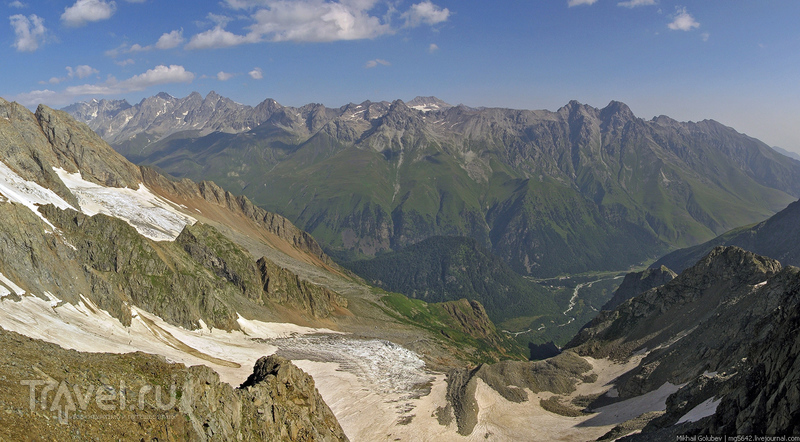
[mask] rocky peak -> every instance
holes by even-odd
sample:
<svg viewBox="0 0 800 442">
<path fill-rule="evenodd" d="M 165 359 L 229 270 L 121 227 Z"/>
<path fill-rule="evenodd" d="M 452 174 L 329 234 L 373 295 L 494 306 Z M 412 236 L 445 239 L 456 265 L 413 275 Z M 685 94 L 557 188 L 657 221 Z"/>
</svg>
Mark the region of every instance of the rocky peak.
<svg viewBox="0 0 800 442">
<path fill-rule="evenodd" d="M 214 91 L 213 90 L 209 92 L 205 98 L 205 100 L 210 101 L 216 102 L 224 98 Z"/>
<path fill-rule="evenodd" d="M 571 124 L 577 125 L 572 130 L 580 129 L 583 125 L 596 118 L 599 111 L 595 108 L 581 103 L 575 100 L 571 100 L 568 104 L 559 109 L 556 113 L 559 115 Z"/>
<path fill-rule="evenodd" d="M 387 112 L 382 118 L 382 124 L 387 127 L 397 130 L 406 130 L 421 127 L 424 123 L 422 117 L 419 112 L 417 112 L 409 107 L 401 100 L 395 100 L 390 106 Z"/>
<path fill-rule="evenodd" d="M 677 274 L 663 265 L 658 268 L 649 269 L 639 272 L 633 272 L 626 275 L 623 281 L 612 297 L 602 308 L 602 310 L 612 310 L 628 299 L 632 298 L 648 290 L 665 284 L 675 278 Z"/>
<path fill-rule="evenodd" d="M 154 97 L 167 101 L 171 101 L 175 99 L 173 96 L 165 92 L 160 92 Z"/>
<path fill-rule="evenodd" d="M 623 127 L 629 122 L 634 120 L 636 118 L 630 108 L 624 103 L 617 101 L 611 101 L 606 107 L 601 110 L 599 116 L 605 127 L 610 127 L 616 129 Z"/>
<path fill-rule="evenodd" d="M 444 110 L 453 107 L 453 106 L 433 96 L 418 96 L 413 99 L 406 104 L 410 107 L 424 112 Z"/>
<path fill-rule="evenodd" d="M 77 122 L 65 112 L 54 110 L 41 104 L 36 111 L 35 117 L 58 159 L 58 166 L 70 172 L 80 172 L 84 179 L 112 187 L 128 187 L 137 189 L 142 181 L 141 173 L 137 167 L 130 163 L 112 149 L 94 132 L 84 124 Z"/>
<path fill-rule="evenodd" d="M 670 283 L 681 286 L 704 287 L 726 284 L 735 285 L 747 284 L 754 285 L 762 282 L 780 271 L 782 266 L 777 260 L 758 255 L 735 246 L 728 247 L 720 246 L 714 249 L 694 266 L 686 270 Z"/>
</svg>

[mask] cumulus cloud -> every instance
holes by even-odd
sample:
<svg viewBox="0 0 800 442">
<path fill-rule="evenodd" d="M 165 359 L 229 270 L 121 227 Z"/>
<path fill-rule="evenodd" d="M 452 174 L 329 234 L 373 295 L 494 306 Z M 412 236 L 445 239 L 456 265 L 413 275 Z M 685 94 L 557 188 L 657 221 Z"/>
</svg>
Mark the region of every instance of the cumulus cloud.
<svg viewBox="0 0 800 442">
<path fill-rule="evenodd" d="M 370 39 L 392 32 L 390 25 L 384 22 L 378 17 L 369 15 L 369 11 L 374 5 L 372 1 L 326 2 L 307 0 L 291 2 L 283 0 L 270 3 L 268 8 L 256 11 L 252 16 L 256 22 L 250 29 L 256 34 L 267 36 L 274 41 L 326 42 L 344 40 Z"/>
<path fill-rule="evenodd" d="M 260 37 L 256 34 L 252 33 L 245 35 L 238 35 L 226 30 L 221 26 L 216 26 L 210 30 L 203 32 L 192 37 L 190 41 L 186 46 L 186 49 L 209 49 L 230 47 L 246 43 L 254 43 L 260 41 Z"/>
<path fill-rule="evenodd" d="M 94 74 L 100 73 L 98 70 L 88 65 L 79 65 L 74 68 L 70 67 L 67 67 L 68 74 L 70 78 L 76 77 L 82 79 Z"/>
<path fill-rule="evenodd" d="M 706 32 L 701 34 L 701 37 L 704 42 L 706 42 L 708 41 L 710 37 L 710 33 Z"/>
<path fill-rule="evenodd" d="M 178 46 L 185 41 L 182 34 L 183 30 L 181 29 L 162 34 L 158 41 L 153 45 L 149 45 L 143 46 L 137 43 L 131 45 L 124 43 L 113 49 L 105 51 L 105 55 L 114 58 L 122 54 L 145 52 L 155 49 L 164 50 L 174 48 Z"/>
<path fill-rule="evenodd" d="M 160 64 L 154 68 L 149 70 L 144 73 L 130 78 L 117 84 L 116 86 L 128 92 L 142 90 L 155 85 L 171 83 L 190 83 L 194 78 L 194 74 L 185 70 L 184 66 L 176 65 L 165 66 Z"/>
<path fill-rule="evenodd" d="M 247 11 L 248 16 L 254 23 L 248 27 L 249 32 L 245 34 L 232 32 L 225 29 L 231 18 L 223 16 L 208 17 L 217 24 L 211 29 L 193 36 L 188 45 L 187 49 L 201 49 L 227 47 L 248 43 L 267 41 L 328 42 L 343 40 L 371 39 L 396 32 L 391 23 L 392 16 L 399 13 L 390 2 L 382 15 L 377 12 L 378 6 L 386 3 L 375 0 L 225 0 L 225 4 L 232 9 Z M 422 25 L 433 25 L 446 21 L 450 15 L 450 11 L 427 0 L 411 6 L 409 10 L 400 15 L 407 27 L 414 27 Z"/>
<path fill-rule="evenodd" d="M 74 78 L 83 79 L 99 72 L 98 70 L 88 65 L 81 65 L 74 67 L 67 66 L 65 69 L 67 70 L 67 76 L 63 77 L 52 77 L 47 83 L 53 84 L 57 84 Z"/>
<path fill-rule="evenodd" d="M 572 7 L 582 5 L 591 5 L 597 2 L 597 0 L 568 0 L 568 7 Z"/>
<path fill-rule="evenodd" d="M 430 53 L 434 53 L 438 51 L 439 49 L 438 45 L 431 43 L 428 49 L 429 54 Z"/>
<path fill-rule="evenodd" d="M 627 1 L 623 1 L 616 4 L 621 7 L 633 8 L 641 6 L 648 6 L 657 4 L 656 0 L 629 0 Z"/>
<path fill-rule="evenodd" d="M 673 17 L 673 21 L 667 25 L 672 30 L 689 31 L 700 27 L 700 23 L 697 22 L 692 15 L 687 12 L 686 8 L 682 7 L 676 7 L 676 13 Z"/>
<path fill-rule="evenodd" d="M 62 91 L 58 92 L 50 90 L 36 90 L 15 96 L 14 100 L 26 106 L 34 106 L 42 102 L 53 105 L 63 105 L 72 102 L 78 97 L 84 96 L 111 95 L 116 95 L 143 90 L 153 86 L 171 83 L 190 83 L 196 75 L 191 72 L 186 71 L 184 67 L 179 65 L 172 65 L 168 66 L 160 65 L 141 74 L 133 76 L 125 80 L 119 81 L 115 77 L 110 77 L 104 82 L 96 84 L 86 84 L 67 87 Z M 72 71 L 77 75 L 79 68 Z"/>
<path fill-rule="evenodd" d="M 155 44 L 155 47 L 162 50 L 174 48 L 178 46 L 184 42 L 183 33 L 183 29 L 179 30 L 174 30 L 168 33 L 164 33 Z"/>
<path fill-rule="evenodd" d="M 450 12 L 447 8 L 441 8 L 428 1 L 412 5 L 410 9 L 401 16 L 406 19 L 406 27 L 416 27 L 422 24 L 434 25 L 445 21 L 449 18 Z"/>
<path fill-rule="evenodd" d="M 77 27 L 82 26 L 90 22 L 105 20 L 111 17 L 116 12 L 116 3 L 113 1 L 107 2 L 103 0 L 77 0 L 73 6 L 67 7 L 61 16 L 61 20 L 68 26 Z"/>
<path fill-rule="evenodd" d="M 128 65 L 135 64 L 135 62 L 133 59 L 129 58 L 128 59 L 117 61 L 115 61 L 115 65 L 116 64 L 123 67 Z"/>
<path fill-rule="evenodd" d="M 8 5 L 9 7 L 14 8 L 21 9 L 26 7 L 28 6 L 24 3 L 18 0 L 17 0 L 10 2 Z"/>
<path fill-rule="evenodd" d="M 19 52 L 32 52 L 38 49 L 44 41 L 47 31 L 43 19 L 34 14 L 27 17 L 21 14 L 17 14 L 9 17 L 11 26 L 14 30 L 15 34 L 15 40 L 12 46 Z"/>
<path fill-rule="evenodd" d="M 365 65 L 365 69 L 366 67 L 367 69 L 376 67 L 380 65 L 385 66 L 389 66 L 392 64 L 386 60 L 380 59 L 369 60 Z"/>
<path fill-rule="evenodd" d="M 256 67 L 251 71 L 248 73 L 251 78 L 256 80 L 260 80 L 263 79 L 263 73 L 261 68 Z"/>
<path fill-rule="evenodd" d="M 219 71 L 221 72 L 217 73 L 216 78 L 220 81 L 226 81 L 233 77 L 235 75 L 231 73 L 227 73 L 223 71 Z"/>
</svg>

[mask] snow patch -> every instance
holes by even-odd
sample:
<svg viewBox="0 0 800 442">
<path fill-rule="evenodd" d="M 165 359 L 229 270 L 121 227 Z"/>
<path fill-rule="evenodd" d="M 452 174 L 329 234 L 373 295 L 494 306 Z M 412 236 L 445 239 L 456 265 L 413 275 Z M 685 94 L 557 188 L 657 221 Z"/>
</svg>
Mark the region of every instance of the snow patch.
<svg viewBox="0 0 800 442">
<path fill-rule="evenodd" d="M 138 308 L 131 307 L 131 326 L 126 326 L 107 312 L 99 308 L 85 296 L 80 295 L 77 304 L 62 301 L 49 292 L 44 292 L 46 300 L 36 296 L 26 295 L 17 302 L 3 298 L 0 302 L 0 327 L 29 337 L 57 344 L 64 348 L 87 352 L 128 353 L 138 351 L 161 355 L 173 361 L 191 365 L 205 364 L 219 373 L 222 380 L 236 386 L 246 379 L 258 358 L 274 353 L 277 348 L 240 331 L 226 331 L 204 327 L 199 330 L 187 330 L 167 323 L 158 317 Z M 296 333 L 320 333 L 328 330 L 302 327 L 293 324 L 267 323 L 252 320 L 264 337 L 284 337 L 287 329 Z"/>
<path fill-rule="evenodd" d="M 440 109 L 440 106 L 439 106 L 435 104 L 425 104 L 423 105 L 419 105 L 409 106 L 412 108 L 426 113 L 427 112 L 438 110 Z"/>
<path fill-rule="evenodd" d="M 721 398 L 715 399 L 712 397 L 692 409 L 678 420 L 675 425 L 676 425 L 688 422 L 696 422 L 704 418 L 715 414 L 717 407 L 721 401 Z"/>
<path fill-rule="evenodd" d="M 82 212 L 90 216 L 101 213 L 124 220 L 144 236 L 157 241 L 174 241 L 187 224 L 194 225 L 196 219 L 182 213 L 174 208 L 171 202 L 155 195 L 140 182 L 139 189 L 135 190 L 128 188 L 114 188 L 106 187 L 83 180 L 80 173 L 70 173 L 63 169 L 54 168 L 59 177 L 69 189 L 78 199 Z"/>
<path fill-rule="evenodd" d="M 52 190 L 45 188 L 34 182 L 25 180 L 4 163 L 0 161 L 0 191 L 7 199 L 9 203 L 13 202 L 21 204 L 27 207 L 43 220 L 47 225 L 54 229 L 56 228 L 38 211 L 38 205 L 43 205 L 52 204 L 61 209 L 74 208 L 54 192 Z"/>
<path fill-rule="evenodd" d="M 47 291 L 44 291 L 43 294 L 48 298 L 50 305 L 51 308 L 54 308 L 58 306 L 62 301 L 56 297 L 51 293 Z"/>
<path fill-rule="evenodd" d="M 318 333 L 337 334 L 342 334 L 338 332 L 328 329 L 320 328 L 311 328 L 289 323 L 271 323 L 254 320 L 248 320 L 237 313 L 237 322 L 242 331 L 246 334 L 254 338 L 263 339 L 275 339 L 308 334 Z"/>
<path fill-rule="evenodd" d="M 20 296 L 25 294 L 26 292 L 0 272 L 0 280 L 5 286 L 16 294 Z M 10 294 L 9 292 L 2 296 L 6 296 Z"/>
<path fill-rule="evenodd" d="M 596 415 L 586 421 L 586 425 L 596 426 L 609 425 L 615 425 L 650 411 L 662 411 L 666 410 L 666 401 L 669 396 L 680 389 L 684 385 L 674 385 L 666 381 L 659 389 L 625 400 L 592 410 Z"/>
</svg>

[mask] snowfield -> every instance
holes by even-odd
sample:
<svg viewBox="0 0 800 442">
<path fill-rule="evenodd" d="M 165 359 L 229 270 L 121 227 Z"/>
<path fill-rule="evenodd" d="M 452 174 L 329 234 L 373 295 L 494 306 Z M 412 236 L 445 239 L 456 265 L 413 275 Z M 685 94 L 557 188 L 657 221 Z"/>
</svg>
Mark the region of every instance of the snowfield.
<svg viewBox="0 0 800 442">
<path fill-rule="evenodd" d="M 193 225 L 197 220 L 176 209 L 171 202 L 155 195 L 141 183 L 139 189 L 106 187 L 86 181 L 81 177 L 80 173 L 71 174 L 63 169 L 55 168 L 56 173 L 78 200 L 81 207 L 81 211 L 87 215 L 91 216 L 101 213 L 124 220 L 144 236 L 157 241 L 173 241 L 181 232 L 187 224 Z"/>
<path fill-rule="evenodd" d="M 330 330 L 310 328 L 286 323 L 269 323 L 239 318 L 240 331 L 227 332 L 202 325 L 200 329 L 190 330 L 168 324 L 160 318 L 136 307 L 131 307 L 132 323 L 127 327 L 82 295 L 77 305 L 61 301 L 49 292 L 42 297 L 24 293 L 17 302 L 6 296 L 0 298 L 0 324 L 4 329 L 80 351 L 119 353 L 139 351 L 165 356 L 169 361 L 192 365 L 204 364 L 219 373 L 221 380 L 237 386 L 248 377 L 256 360 L 263 356 L 276 353 L 288 358 L 313 377 L 315 385 L 351 440 L 586 440 L 598 438 L 621 421 L 651 410 L 663 410 L 668 395 L 679 387 L 667 384 L 657 391 L 599 409 L 597 413 L 579 417 L 563 417 L 541 409 L 540 400 L 550 397 L 553 393 L 528 394 L 528 402 L 511 403 L 479 379 L 477 386 L 478 424 L 469 436 L 459 436 L 455 420 L 443 425 L 436 418 L 447 405 L 445 375 L 428 372 L 419 355 L 397 344 L 377 339 L 360 339 Z M 599 378 L 594 383 L 580 385 L 570 398 L 582 394 L 601 394 L 613 387 L 614 379 L 636 366 L 642 356 L 623 364 L 586 358 Z M 683 418 L 689 420 L 713 414 L 717 403 L 711 402 L 698 407 Z M 17 285 L 3 277 L 0 292 L 15 290 Z"/>
<path fill-rule="evenodd" d="M 179 211 L 173 203 L 155 195 L 141 183 L 138 190 L 126 188 L 110 188 L 83 180 L 80 173 L 71 174 L 63 169 L 54 168 L 60 179 L 79 201 L 80 208 L 75 208 L 54 192 L 34 182 L 25 180 L 0 160 L 0 193 L 7 203 L 18 203 L 27 207 L 43 220 L 52 230 L 56 229 L 38 210 L 39 205 L 52 204 L 58 208 L 78 210 L 87 215 L 92 216 L 101 213 L 124 220 L 144 236 L 157 241 L 173 241 L 187 224 L 191 225 L 195 223 L 196 219 Z"/>
<path fill-rule="evenodd" d="M 25 180 L 21 177 L 4 163 L 0 161 L 0 194 L 6 197 L 8 203 L 13 202 L 21 204 L 27 207 L 43 220 L 46 224 L 55 229 L 53 225 L 38 212 L 37 205 L 43 205 L 52 204 L 61 209 L 74 208 L 54 192 L 52 190 L 45 188 L 34 182 Z"/>
<path fill-rule="evenodd" d="M 398 393 L 410 396 L 421 386 L 433 381 L 433 376 L 426 371 L 424 361 L 414 352 L 388 341 L 372 339 L 368 340 L 361 340 L 339 335 L 325 335 L 321 336 L 296 336 L 289 338 L 272 339 L 265 341 L 278 348 L 278 354 L 292 360 L 307 360 L 317 362 L 330 362 L 339 364 L 339 369 L 353 374 L 370 384 L 373 390 L 382 393 Z"/>
</svg>

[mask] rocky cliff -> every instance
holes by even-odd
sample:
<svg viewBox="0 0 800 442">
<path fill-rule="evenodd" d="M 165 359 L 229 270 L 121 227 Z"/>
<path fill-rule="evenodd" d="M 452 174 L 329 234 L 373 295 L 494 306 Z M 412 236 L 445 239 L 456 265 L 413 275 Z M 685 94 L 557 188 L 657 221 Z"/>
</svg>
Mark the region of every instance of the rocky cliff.
<svg viewBox="0 0 800 442">
<path fill-rule="evenodd" d="M 252 374 L 239 389 L 220 382 L 217 374 L 207 367 L 169 363 L 157 356 L 135 353 L 120 355 L 79 353 L 0 329 L 0 386 L 0 438 L 7 440 L 106 440 L 110 437 L 132 440 L 243 441 L 343 441 L 347 439 L 333 414 L 320 396 L 311 377 L 283 358 L 272 356 L 259 359 Z"/>
<path fill-rule="evenodd" d="M 110 148 L 99 136 L 64 112 L 40 106 L 34 115 L 15 103 L 0 101 L 0 154 L 4 169 L 0 192 L 5 203 L 0 228 L 0 272 L 20 284 L 26 293 L 42 296 L 45 292 L 67 303 L 80 303 L 80 294 L 127 325 L 131 318 L 131 307 L 143 308 L 171 323 L 192 329 L 203 323 L 215 328 L 236 329 L 238 313 L 253 318 L 275 318 L 269 307 L 279 300 L 311 318 L 323 318 L 347 304 L 342 297 L 329 291 L 315 298 L 314 308 L 308 305 L 309 293 L 317 293 L 309 284 L 284 269 L 282 277 L 293 281 L 285 287 L 304 287 L 306 291 L 279 292 L 274 288 L 265 296 L 262 271 L 256 265 L 257 258 L 210 225 L 194 223 L 188 204 L 203 203 L 202 208 L 225 229 L 239 229 L 278 249 L 331 269 L 332 264 L 315 241 L 284 218 L 254 207 L 246 198 L 232 196 L 210 182 L 171 181 L 151 169 L 139 169 Z M 199 207 L 194 207 L 195 216 L 201 215 Z"/>
<path fill-rule="evenodd" d="M 800 414 L 800 402 L 793 400 L 798 391 L 785 381 L 798 376 L 796 336 L 792 332 L 798 317 L 798 288 L 800 284 L 800 269 L 793 267 L 784 268 L 775 260 L 759 256 L 735 247 L 718 247 L 697 263 L 663 286 L 652 289 L 623 303 L 613 311 L 600 313 L 567 347 L 580 354 L 624 360 L 642 353 L 646 355 L 635 369 L 622 376 L 616 384 L 619 399 L 629 398 L 653 391 L 668 382 L 682 387 L 668 399 L 666 413 L 651 422 L 635 440 L 663 440 L 678 434 L 789 434 L 797 431 L 795 418 Z"/>
<path fill-rule="evenodd" d="M 659 268 L 649 269 L 639 272 L 632 272 L 626 275 L 622 282 L 609 301 L 603 305 L 602 310 L 612 310 L 625 301 L 653 288 L 663 285 L 676 277 L 676 273 L 664 266 L 660 266 Z"/>
</svg>

